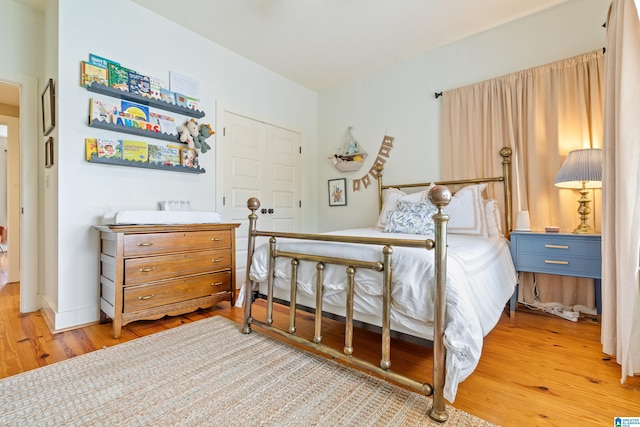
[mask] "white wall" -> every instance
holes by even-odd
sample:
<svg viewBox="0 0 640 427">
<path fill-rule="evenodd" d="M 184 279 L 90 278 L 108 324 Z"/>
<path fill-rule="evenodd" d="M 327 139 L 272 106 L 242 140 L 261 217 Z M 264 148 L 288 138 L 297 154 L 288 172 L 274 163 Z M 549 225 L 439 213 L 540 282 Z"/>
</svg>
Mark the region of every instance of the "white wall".
<svg viewBox="0 0 640 427">
<path fill-rule="evenodd" d="M 315 229 L 315 160 L 317 101 L 315 93 L 202 38 L 127 0 L 111 0 L 106 8 L 102 2 L 78 0 L 59 0 L 59 42 L 57 91 L 58 101 L 57 150 L 56 154 L 58 239 L 57 244 L 57 277 L 47 289 L 54 313 L 56 330 L 96 320 L 98 316 L 98 265 L 99 235 L 92 227 L 106 211 L 156 209 L 159 200 L 190 200 L 193 210 L 215 211 L 222 209 L 216 201 L 223 196 L 215 193 L 215 151 L 200 156 L 200 163 L 208 172 L 200 175 L 93 164 L 84 161 L 84 141 L 86 137 L 124 138 L 128 136 L 87 127 L 89 99 L 94 95 L 80 86 L 80 62 L 93 53 L 109 58 L 139 72 L 168 80 L 170 69 L 200 81 L 201 107 L 207 114 L 200 122 L 210 123 L 215 131 L 216 101 L 220 100 L 272 123 L 289 127 L 302 132 L 306 154 L 304 167 L 310 177 L 304 182 L 303 197 L 305 209 L 303 217 L 305 229 Z M 216 143 L 215 136 L 207 140 L 213 147 Z"/>
<path fill-rule="evenodd" d="M 606 19 L 609 0 L 573 0 L 555 7 L 391 66 L 318 94 L 318 231 L 353 228 L 375 224 L 377 213 L 376 181 L 366 190 L 351 192 L 351 180 L 363 177 L 372 166 L 385 133 L 395 137 L 394 146 L 385 165 L 384 182 L 388 184 L 435 180 L 439 178 L 440 102 L 434 98 L 434 93 L 449 90 L 604 47 L 606 31 L 602 26 Z M 342 139 L 347 126 L 353 126 L 354 135 L 370 155 L 362 169 L 356 173 L 340 174 L 326 158 Z M 327 179 L 347 177 L 348 207 L 327 207 Z"/>
</svg>

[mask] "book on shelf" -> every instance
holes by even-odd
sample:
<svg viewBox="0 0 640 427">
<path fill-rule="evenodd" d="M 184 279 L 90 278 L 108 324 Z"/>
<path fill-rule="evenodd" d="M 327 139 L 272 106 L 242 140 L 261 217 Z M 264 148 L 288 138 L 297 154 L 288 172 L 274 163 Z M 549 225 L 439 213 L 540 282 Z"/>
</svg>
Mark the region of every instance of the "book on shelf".
<svg viewBox="0 0 640 427">
<path fill-rule="evenodd" d="M 133 94 L 137 94 L 142 96 L 149 97 L 150 95 L 150 81 L 149 77 L 133 71 L 129 71 L 128 76 L 129 92 Z"/>
<path fill-rule="evenodd" d="M 101 85 L 108 86 L 109 82 L 107 69 L 102 68 L 91 64 L 85 61 L 81 61 L 81 85 L 85 87 L 90 87 L 94 82 Z"/>
<path fill-rule="evenodd" d="M 125 117 L 129 117 L 138 120 L 149 122 L 149 107 L 144 105 L 133 102 L 122 100 L 121 103 L 121 110 Z"/>
<path fill-rule="evenodd" d="M 179 166 L 181 163 L 180 154 L 180 150 L 176 148 L 164 146 L 149 144 L 148 149 L 148 159 L 149 163 L 159 164 L 171 166 Z"/>
<path fill-rule="evenodd" d="M 150 84 L 150 88 L 149 97 L 155 99 L 160 100 L 162 99 L 161 92 L 162 89 L 166 89 L 166 84 L 160 79 L 156 77 L 150 76 L 149 79 Z"/>
<path fill-rule="evenodd" d="M 175 93 L 175 101 L 178 106 L 182 106 L 183 107 L 188 108 L 187 97 L 184 95 L 179 93 Z"/>
<path fill-rule="evenodd" d="M 109 61 L 108 66 L 108 78 L 109 86 L 116 89 L 127 92 L 129 91 L 129 83 L 128 74 L 130 70 L 115 63 Z"/>
<path fill-rule="evenodd" d="M 118 107 L 114 104 L 113 104 L 96 99 L 92 98 L 91 97 L 90 102 L 89 125 L 95 120 L 111 123 L 115 122 L 115 116 L 117 116 L 119 112 Z"/>
<path fill-rule="evenodd" d="M 150 121 L 151 123 L 159 125 L 160 131 L 161 132 L 166 134 L 177 135 L 177 131 L 174 119 L 173 117 L 153 112 L 150 112 Z"/>
<path fill-rule="evenodd" d="M 162 87 L 160 91 L 161 95 L 161 100 L 170 104 L 176 105 L 176 94 L 173 92 L 167 89 L 163 88 Z"/>
<path fill-rule="evenodd" d="M 186 97 L 187 108 L 198 111 L 200 107 L 199 100 L 194 98 L 188 97 Z"/>
<path fill-rule="evenodd" d="M 97 147 L 97 139 L 93 138 L 85 138 L 85 149 L 86 161 L 90 161 L 93 155 L 97 155 L 98 152 Z"/>
<path fill-rule="evenodd" d="M 105 158 L 112 158 L 121 159 L 122 157 L 121 142 L 118 140 L 103 139 L 97 138 L 97 151 L 98 157 Z"/>
<path fill-rule="evenodd" d="M 146 163 L 148 160 L 148 142 L 126 140 L 122 140 L 122 156 L 123 160 L 127 160 Z"/>
<path fill-rule="evenodd" d="M 192 168 L 198 168 L 199 164 L 198 159 L 198 155 L 197 150 L 193 149 L 183 148 L 181 151 L 181 163 L 183 167 Z"/>
<path fill-rule="evenodd" d="M 117 65 L 121 65 L 118 63 L 110 60 L 100 56 L 90 53 L 89 56 L 89 63 L 95 66 L 106 69 L 108 68 L 108 63 L 111 62 Z"/>
</svg>

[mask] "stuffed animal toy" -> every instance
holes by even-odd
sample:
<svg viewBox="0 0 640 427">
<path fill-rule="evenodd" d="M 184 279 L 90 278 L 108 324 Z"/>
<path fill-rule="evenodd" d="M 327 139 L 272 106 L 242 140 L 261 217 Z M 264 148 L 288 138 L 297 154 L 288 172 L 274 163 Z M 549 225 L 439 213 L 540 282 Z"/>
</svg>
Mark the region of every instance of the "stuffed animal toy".
<svg viewBox="0 0 640 427">
<path fill-rule="evenodd" d="M 199 127 L 199 134 L 198 141 L 200 144 L 202 153 L 206 153 L 209 149 L 211 149 L 210 145 L 204 140 L 209 137 L 215 133 L 211 128 L 209 124 L 201 124 Z"/>
<path fill-rule="evenodd" d="M 180 141 L 187 144 L 191 149 L 195 148 L 195 143 L 191 132 L 189 128 L 185 125 L 181 125 L 176 128 L 177 132 L 178 132 Z"/>
</svg>

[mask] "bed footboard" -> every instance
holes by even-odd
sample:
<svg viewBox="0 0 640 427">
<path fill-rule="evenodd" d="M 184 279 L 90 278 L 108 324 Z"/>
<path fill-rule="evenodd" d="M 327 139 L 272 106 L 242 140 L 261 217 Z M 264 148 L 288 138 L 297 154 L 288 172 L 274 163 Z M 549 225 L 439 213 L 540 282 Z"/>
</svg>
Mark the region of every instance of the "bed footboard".
<svg viewBox="0 0 640 427">
<path fill-rule="evenodd" d="M 428 197 L 439 210 L 433 217 L 435 228 L 434 239 L 421 240 L 385 239 L 370 237 L 353 237 L 317 234 L 285 233 L 258 231 L 256 227 L 257 218 L 256 211 L 261 206 L 257 198 L 248 199 L 247 205 L 250 211 L 247 258 L 247 274 L 245 286 L 243 333 L 250 334 L 252 325 L 257 325 L 297 343 L 364 369 L 425 394 L 433 396 L 433 404 L 428 413 L 432 419 L 442 422 L 448 419 L 444 395 L 445 371 L 445 357 L 444 338 L 446 311 L 445 298 L 447 267 L 447 224 L 450 217 L 442 211 L 451 199 L 451 193 L 447 187 L 438 184 L 430 190 Z M 390 322 L 393 246 L 404 247 L 418 247 L 434 251 L 435 291 L 433 358 L 433 384 L 421 383 L 391 371 L 390 346 L 391 337 Z M 383 280 L 383 299 L 381 360 L 379 366 L 353 356 L 353 301 L 355 270 L 364 268 L 381 272 Z M 334 264 L 346 267 L 347 287 L 345 326 L 345 341 L 343 353 L 322 344 L 323 271 L 325 264 Z M 382 246 L 382 260 L 358 260 L 279 251 L 276 244 L 278 238 L 327 241 L 331 242 L 356 243 Z M 317 275 L 314 337 L 312 341 L 295 335 L 297 269 L 300 260 L 316 262 Z M 267 311 L 264 323 L 253 318 L 251 312 L 253 284 L 250 273 L 255 247 L 256 237 L 269 237 L 269 271 L 267 285 Z M 291 258 L 291 283 L 289 324 L 286 330 L 273 326 L 273 272 L 277 256 Z"/>
</svg>

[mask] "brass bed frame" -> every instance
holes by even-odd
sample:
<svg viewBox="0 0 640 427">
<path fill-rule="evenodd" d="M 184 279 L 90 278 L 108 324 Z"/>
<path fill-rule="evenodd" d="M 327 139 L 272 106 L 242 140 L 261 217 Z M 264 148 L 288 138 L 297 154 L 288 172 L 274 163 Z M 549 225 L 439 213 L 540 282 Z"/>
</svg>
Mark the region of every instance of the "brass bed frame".
<svg viewBox="0 0 640 427">
<path fill-rule="evenodd" d="M 447 224 L 450 217 L 442 211 L 450 202 L 452 194 L 447 186 L 479 183 L 502 182 L 504 187 L 505 207 L 505 229 L 507 238 L 511 227 L 512 212 L 510 182 L 511 149 L 507 147 L 500 150 L 504 174 L 498 177 L 439 182 L 428 192 L 428 197 L 438 210 L 433 216 L 435 228 L 434 239 L 417 240 L 296 233 L 257 231 L 256 226 L 260 204 L 258 198 L 250 198 L 247 203 L 250 212 L 249 219 L 248 245 L 244 308 L 244 321 L 242 333 L 249 334 L 253 324 L 294 342 L 371 372 L 428 396 L 433 396 L 433 403 L 429 411 L 430 418 L 443 423 L 449 418 L 443 393 L 445 380 L 445 356 L 444 337 L 446 308 L 445 297 L 447 266 Z M 419 382 L 389 370 L 391 365 L 390 356 L 391 331 L 390 327 L 392 260 L 393 246 L 421 248 L 434 251 L 435 269 L 435 293 L 433 355 L 433 384 Z M 383 273 L 383 299 L 381 357 L 379 366 L 353 356 L 353 306 L 355 273 L 358 268 L 372 269 Z M 322 344 L 323 272 L 326 264 L 346 266 L 347 288 L 344 348 L 341 352 Z M 382 261 L 336 258 L 277 250 L 277 238 L 365 244 L 382 246 Z M 317 277 L 316 286 L 315 328 L 313 342 L 295 335 L 296 325 L 297 269 L 300 260 L 316 262 Z M 251 310 L 253 299 L 253 282 L 249 276 L 257 237 L 269 237 L 269 270 L 267 282 L 267 299 L 266 318 L 263 322 L 252 317 Z M 291 258 L 291 287 L 288 331 L 283 330 L 273 325 L 274 275 L 275 261 L 277 257 Z M 384 189 L 427 187 L 432 183 L 418 183 L 395 185 L 382 185 L 382 165 L 378 163 L 378 190 L 379 210 L 382 210 L 383 201 L 382 194 Z M 514 302 L 512 297 L 511 309 L 513 314 Z"/>
</svg>

